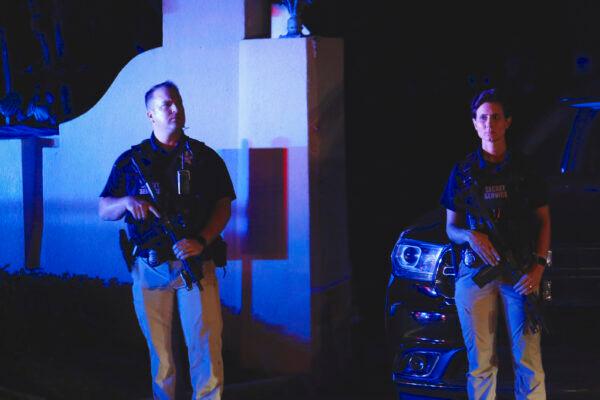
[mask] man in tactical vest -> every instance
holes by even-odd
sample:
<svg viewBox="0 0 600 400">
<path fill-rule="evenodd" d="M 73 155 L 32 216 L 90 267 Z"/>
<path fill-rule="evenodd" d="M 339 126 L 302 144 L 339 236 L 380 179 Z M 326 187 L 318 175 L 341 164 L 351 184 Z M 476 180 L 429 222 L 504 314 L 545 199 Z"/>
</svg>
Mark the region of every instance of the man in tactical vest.
<svg viewBox="0 0 600 400">
<path fill-rule="evenodd" d="M 222 318 L 218 284 L 214 268 L 225 264 L 225 244 L 220 235 L 231 216 L 231 202 L 236 198 L 233 186 L 224 162 L 214 150 L 184 134 L 185 113 L 181 96 L 176 85 L 167 80 L 149 89 L 145 96 L 147 115 L 153 127 L 152 136 L 126 151 L 116 161 L 99 200 L 99 216 L 105 220 L 118 220 L 125 216 L 131 246 L 125 246 L 125 256 L 132 273 L 134 307 L 149 349 L 154 399 L 174 399 L 177 375 L 171 338 L 175 308 L 177 309 L 187 348 L 194 399 L 220 399 L 223 387 L 222 338 Z"/>
<path fill-rule="evenodd" d="M 508 149 L 505 134 L 512 121 L 507 102 L 496 89 L 487 89 L 477 95 L 471 104 L 472 120 L 482 146 L 453 167 L 440 203 L 447 209 L 446 229 L 449 239 L 461 247 L 461 260 L 456 282 L 455 300 L 468 357 L 467 390 L 470 399 L 494 399 L 496 395 L 496 380 L 497 374 L 496 333 L 499 306 L 497 297 L 501 298 L 512 351 L 515 376 L 514 390 L 516 399 L 546 399 L 545 377 L 542 365 L 539 329 L 528 329 L 527 298 L 539 291 L 550 243 L 550 215 L 545 182 L 533 172 L 532 166 L 522 154 Z M 477 280 L 478 271 L 490 267 L 499 269 L 495 279 L 483 283 Z M 507 254 L 520 262 L 517 278 L 509 273 L 515 269 L 506 268 Z M 501 235 L 503 239 L 501 244 L 492 239 Z"/>
</svg>

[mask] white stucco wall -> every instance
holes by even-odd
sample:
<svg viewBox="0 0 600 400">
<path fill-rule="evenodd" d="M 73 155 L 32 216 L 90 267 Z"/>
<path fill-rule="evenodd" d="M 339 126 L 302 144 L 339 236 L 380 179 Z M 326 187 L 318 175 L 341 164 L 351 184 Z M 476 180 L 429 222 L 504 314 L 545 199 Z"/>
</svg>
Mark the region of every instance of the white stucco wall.
<svg viewBox="0 0 600 400">
<path fill-rule="evenodd" d="M 238 105 L 238 43 L 243 37 L 243 0 L 204 1 L 164 0 L 163 47 L 151 50 L 138 56 L 126 65 L 98 103 L 85 114 L 60 126 L 59 147 L 45 151 L 43 170 L 44 175 L 45 225 L 41 264 L 45 271 L 53 273 L 71 272 L 126 281 L 130 280 L 118 251 L 117 232 L 123 222 L 105 223 L 97 217 L 97 201 L 115 159 L 120 153 L 149 136 L 152 128 L 145 115 L 144 94 L 152 85 L 170 79 L 180 87 L 187 113 L 187 134 L 204 142 L 216 149 L 237 147 Z"/>
<path fill-rule="evenodd" d="M 306 340 L 310 337 L 310 256 L 308 170 L 308 116 L 307 63 L 306 39 L 263 39 L 247 40 L 240 43 L 240 137 L 248 142 L 249 148 L 287 148 L 288 185 L 287 214 L 288 222 L 288 258 L 284 260 L 256 260 L 252 262 L 253 296 L 252 312 L 255 317 L 269 323 L 282 326 L 285 331 Z"/>
<path fill-rule="evenodd" d="M 21 142 L 18 138 L 13 140 L 0 140 L 0 262 L 0 268 L 8 264 L 11 270 L 15 270 L 24 267 L 24 225 L 22 163 Z"/>
</svg>

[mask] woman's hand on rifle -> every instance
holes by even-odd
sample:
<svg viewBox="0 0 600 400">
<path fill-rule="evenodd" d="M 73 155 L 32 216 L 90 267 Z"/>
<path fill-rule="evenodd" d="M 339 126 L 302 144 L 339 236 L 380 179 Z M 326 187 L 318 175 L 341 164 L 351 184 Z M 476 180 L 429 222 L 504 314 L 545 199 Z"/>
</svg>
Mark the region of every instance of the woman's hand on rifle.
<svg viewBox="0 0 600 400">
<path fill-rule="evenodd" d="M 522 276 L 517 283 L 513 286 L 516 292 L 522 295 L 527 295 L 536 291 L 539 289 L 542 277 L 544 271 L 544 267 L 538 264 L 535 264 L 530 271 Z"/>
<path fill-rule="evenodd" d="M 486 264 L 496 266 L 500 260 L 500 256 L 486 234 L 479 232 L 475 230 L 467 230 L 467 239 L 468 243 L 471 248 Z"/>
</svg>

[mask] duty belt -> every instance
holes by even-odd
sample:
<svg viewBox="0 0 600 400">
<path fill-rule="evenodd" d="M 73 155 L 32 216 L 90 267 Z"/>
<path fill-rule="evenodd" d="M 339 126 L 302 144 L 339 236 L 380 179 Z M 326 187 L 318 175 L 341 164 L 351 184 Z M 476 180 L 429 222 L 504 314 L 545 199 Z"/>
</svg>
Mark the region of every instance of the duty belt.
<svg viewBox="0 0 600 400">
<path fill-rule="evenodd" d="M 172 251 L 168 250 L 146 249 L 141 249 L 137 255 L 143 259 L 150 267 L 155 267 L 169 260 L 175 260 L 175 257 Z"/>
</svg>

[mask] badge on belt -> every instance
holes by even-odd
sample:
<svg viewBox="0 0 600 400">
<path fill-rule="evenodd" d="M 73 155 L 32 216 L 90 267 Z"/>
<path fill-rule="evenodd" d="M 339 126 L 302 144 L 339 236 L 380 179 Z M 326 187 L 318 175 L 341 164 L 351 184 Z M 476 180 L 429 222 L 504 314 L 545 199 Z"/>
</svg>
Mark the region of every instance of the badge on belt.
<svg viewBox="0 0 600 400">
<path fill-rule="evenodd" d="M 462 254 L 462 258 L 463 262 L 467 267 L 471 267 L 475 266 L 476 260 L 476 255 L 473 251 L 473 250 L 469 248 L 464 248 Z"/>
</svg>

